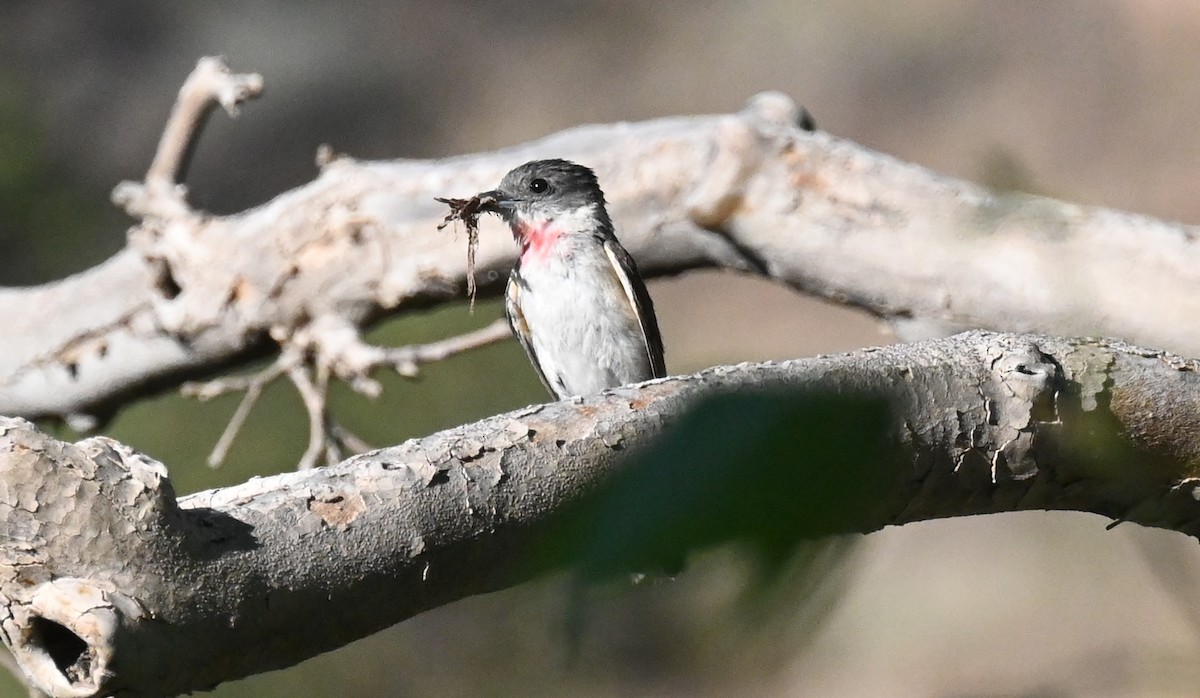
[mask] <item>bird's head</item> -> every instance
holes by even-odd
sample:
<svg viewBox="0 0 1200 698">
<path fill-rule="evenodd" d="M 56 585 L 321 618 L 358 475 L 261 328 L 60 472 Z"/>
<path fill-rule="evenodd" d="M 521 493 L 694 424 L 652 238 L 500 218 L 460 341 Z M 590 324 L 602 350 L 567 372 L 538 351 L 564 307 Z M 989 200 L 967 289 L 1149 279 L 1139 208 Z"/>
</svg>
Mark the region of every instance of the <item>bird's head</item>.
<svg viewBox="0 0 1200 698">
<path fill-rule="evenodd" d="M 611 224 L 605 206 L 604 196 L 593 171 L 587 167 L 561 159 L 531 161 L 515 168 L 506 174 L 497 189 L 478 195 L 489 204 L 486 209 L 498 214 L 510 224 L 515 238 L 525 247 L 538 244 L 539 239 L 593 233 L 598 230 L 611 231 Z"/>
</svg>

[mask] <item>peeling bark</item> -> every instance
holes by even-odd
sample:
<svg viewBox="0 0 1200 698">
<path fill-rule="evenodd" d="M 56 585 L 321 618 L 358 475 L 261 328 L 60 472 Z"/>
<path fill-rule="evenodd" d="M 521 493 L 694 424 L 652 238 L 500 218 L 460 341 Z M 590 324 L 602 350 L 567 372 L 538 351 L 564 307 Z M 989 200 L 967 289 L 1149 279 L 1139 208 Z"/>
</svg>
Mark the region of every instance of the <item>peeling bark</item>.
<svg viewBox="0 0 1200 698">
<path fill-rule="evenodd" d="M 384 316 L 460 296 L 466 276 L 465 239 L 436 227 L 445 210 L 433 199 L 490 189 L 511 166 L 536 158 L 565 157 L 593 166 L 602 182 L 623 243 L 648 275 L 671 274 L 698 267 L 718 267 L 759 274 L 805 291 L 863 308 L 892 321 L 905 338 L 971 328 L 1114 337 L 1200 356 L 1200 326 L 1178 320 L 1200 316 L 1200 232 L 1194 227 L 1037 197 L 990 192 L 812 130 L 806 112 L 776 92 L 757 95 L 739 113 L 582 127 L 501 151 L 434 161 L 361 162 L 322 151 L 317 179 L 256 208 L 232 216 L 212 216 L 189 208 L 177 178 L 203 114 L 215 103 L 230 104 L 256 94 L 262 79 L 224 74 L 202 62 L 184 90 L 144 184 L 120 186 L 114 196 L 142 222 L 130 230 L 127 248 L 87 273 L 34 288 L 0 290 L 0 319 L 9 332 L 0 353 L 0 415 L 75 416 L 80 425 L 94 424 L 134 397 L 268 353 L 319 322 L 358 327 Z M 477 254 L 481 293 L 497 294 L 517 251 L 497 222 L 484 220 Z M 340 364 L 334 347 L 324 363 Z"/>
<path fill-rule="evenodd" d="M 58 443 L 17 418 L 0 422 L 0 516 L 7 526 L 0 547 L 0 632 L 33 682 L 53 696 L 85 696 L 126 690 L 130 695 L 171 695 L 297 662 L 454 599 L 513 584 L 539 571 L 531 556 L 556 511 L 595 489 L 623 458 L 654 440 L 701 397 L 724 391 L 787 390 L 802 394 L 854 391 L 883 398 L 892 410 L 887 437 L 898 454 L 889 490 L 851 532 L 933 518 L 1029 509 L 1081 510 L 1200 537 L 1200 363 L 1115 342 L 973 332 L 941 340 L 804 360 L 719 368 L 508 413 L 350 459 L 336 466 L 251 480 L 241 485 L 175 499 L 163 466 L 104 437 Z M 797 491 L 796 512 L 805 509 L 805 492 Z M 794 467 L 821 468 L 801 457 Z"/>
<path fill-rule="evenodd" d="M 0 419 L 0 632 L 32 683 L 54 696 L 174 694 L 289 665 L 449 601 L 515 583 L 539 571 L 530 556 L 555 513 L 598 487 L 627 451 L 648 445 L 706 394 L 774 388 L 814 394 L 858 390 L 884 399 L 893 411 L 887 438 L 899 457 L 885 496 L 849 532 L 933 518 L 1025 509 L 1081 510 L 1200 537 L 1200 382 L 1197 362 L 1116 342 L 980 333 L 811 360 L 721 368 L 502 415 L 315 470 L 281 475 L 176 500 L 164 466 L 104 437 L 62 444 L 18 419 Z M 387 351 L 363 345 L 357 329 L 384 316 L 458 296 L 466 275 L 465 240 L 435 228 L 444 210 L 434 199 L 488 189 L 514 164 L 541 157 L 568 157 L 597 169 L 623 241 L 650 275 L 712 265 L 754 273 L 885 316 L 910 335 L 968 326 L 1114 336 L 1200 355 L 1200 327 L 1178 320 L 1199 315 L 1200 248 L 1196 228 L 1041 198 L 991 193 L 813 131 L 803 110 L 779 94 L 757 95 L 737 114 L 584 127 L 495 153 L 435 161 L 361 162 L 322 151 L 316 180 L 247 212 L 220 217 L 193 210 L 179 181 L 199 128 L 216 103 L 230 109 L 262 88 L 258 76 L 238 76 L 206 58 L 185 85 L 144 183 L 119 186 L 113 197 L 139 220 L 124 251 L 84 274 L 34 288 L 0 290 L 0 316 L 8 332 L 0 354 L 0 414 L 72 417 L 91 425 L 134 397 L 283 348 L 271 374 L 291 376 L 310 406 L 313 462 L 327 424 L 322 391 L 332 376 L 369 392 L 368 370 L 384 364 L 409 372 L 423 359 L 498 336 Z M 496 223 L 484 221 L 477 262 L 482 294 L 497 293 L 517 251 Z"/>
</svg>

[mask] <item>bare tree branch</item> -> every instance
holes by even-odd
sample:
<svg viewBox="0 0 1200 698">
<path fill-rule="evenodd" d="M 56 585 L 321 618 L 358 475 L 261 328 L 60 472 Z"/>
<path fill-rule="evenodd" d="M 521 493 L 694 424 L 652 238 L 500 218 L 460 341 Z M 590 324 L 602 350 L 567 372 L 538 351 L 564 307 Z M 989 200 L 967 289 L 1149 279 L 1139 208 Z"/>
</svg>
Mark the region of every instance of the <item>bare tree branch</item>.
<svg viewBox="0 0 1200 698">
<path fill-rule="evenodd" d="M 181 389 L 184 395 L 206 400 L 234 391 L 242 391 L 246 393 L 208 459 L 209 465 L 215 467 L 222 463 L 233 441 L 265 387 L 279 377 L 286 374 L 296 387 L 310 417 L 310 442 L 299 464 L 302 470 L 316 465 L 324 448 L 327 463 L 340 461 L 340 445 L 346 445 L 355 453 L 370 449 L 365 443 L 333 420 L 326 407 L 330 373 L 345 381 L 355 390 L 372 398 L 381 394 L 381 386 L 369 376 L 376 368 L 387 367 L 406 377 L 417 377 L 420 364 L 437 361 L 508 338 L 512 334 L 505 320 L 500 319 L 482 328 L 453 337 L 425 344 L 388 348 L 365 344 L 356 327 L 327 316 L 306 326 L 305 331 L 293 337 L 278 337 L 282 350 L 278 358 L 267 368 L 247 376 L 222 377 L 205 383 L 185 383 Z M 305 368 L 305 358 L 314 355 L 315 381 Z"/>
<path fill-rule="evenodd" d="M 256 74 L 239 75 L 231 74 L 221 58 L 205 57 L 200 60 L 195 69 L 182 86 L 143 183 L 123 182 L 114 189 L 112 200 L 136 218 L 185 219 L 192 214 L 185 200 L 186 189 L 181 183 L 204 122 L 215 106 L 221 105 L 230 116 L 236 116 L 241 103 L 262 93 L 262 77 Z"/>
<path fill-rule="evenodd" d="M 845 529 L 863 531 L 928 518 L 1036 508 L 1080 510 L 1200 536 L 1200 388 L 1196 362 L 1113 342 L 975 333 L 940 341 L 806 361 L 723 368 L 503 415 L 315 470 L 268 478 L 176 500 L 163 466 L 104 437 L 61 444 L 17 419 L 0 424 L 0 632 L 27 676 L 50 695 L 90 695 L 123 690 L 151 695 L 187 691 L 299 661 L 451 600 L 514 583 L 537 570 L 515 566 L 564 505 L 590 492 L 616 467 L 620 450 L 640 450 L 704 394 L 774 387 L 810 393 L 866 390 L 892 407 L 888 436 L 898 459 L 879 505 Z M 222 455 L 266 382 L 286 375 L 301 393 L 311 421 L 305 464 L 339 459 L 342 445 L 366 446 L 333 423 L 325 392 L 335 378 L 368 395 L 379 389 L 370 372 L 383 367 L 408 375 L 420 363 L 504 337 L 501 324 L 423 347 L 381 348 L 365 344 L 359 330 L 381 317 L 457 296 L 467 273 L 465 241 L 435 228 L 445 210 L 432 199 L 490 189 L 511 166 L 538 157 L 567 157 L 591 164 L 602 178 L 623 241 L 651 275 L 711 265 L 755 273 L 885 316 L 909 336 L 961 327 L 1105 334 L 1200 355 L 1200 326 L 1178 320 L 1199 315 L 1200 250 L 1196 228 L 1035 197 L 992 193 L 809 130 L 801 110 L 783 95 L 759 94 L 740 113 L 579 128 L 505 151 L 438 161 L 360 162 L 322 150 L 315 181 L 238 215 L 217 217 L 190 208 L 180 180 L 207 113 L 259 94 L 262 81 L 205 58 L 183 87 L 144 182 L 119 186 L 113 197 L 139 220 L 124 251 L 90 271 L 41 287 L 0 290 L 7 339 L 0 349 L 0 414 L 65 417 L 92 424 L 133 398 L 276 351 L 279 359 L 261 374 L 192 389 L 202 396 L 243 388 L 247 395 L 213 455 Z M 477 256 L 483 294 L 497 293 L 517 251 L 500 225 L 485 220 Z"/>
<path fill-rule="evenodd" d="M 1200 230 L 1189 226 L 1030 196 L 990 192 L 802 127 L 803 112 L 786 97 L 771 93 L 755 96 L 740 113 L 579 128 L 494 153 L 431 161 L 360 162 L 326 152 L 316 180 L 240 215 L 210 216 L 188 209 L 180 193 L 167 204 L 130 205 L 142 218 L 125 250 L 88 272 L 40 287 L 0 290 L 0 314 L 9 336 L 0 351 L 0 413 L 29 416 L 57 415 L 92 424 L 134 397 L 274 351 L 272 335 L 294 337 L 320 317 L 358 328 L 386 314 L 446 301 L 459 294 L 466 276 L 465 241 L 435 227 L 446 211 L 432 197 L 464 195 L 492 187 L 511 166 L 537 157 L 568 157 L 597 169 L 623 241 L 649 275 L 715 266 L 760 274 L 800 289 L 857 306 L 891 320 L 908 337 L 971 327 L 1077 335 L 1107 335 L 1192 355 L 1200 354 L 1200 326 L 1179 319 L 1200 316 Z M 217 71 L 180 101 L 143 189 L 150 200 L 181 170 L 183 143 L 193 140 L 203 106 L 230 94 L 233 102 L 257 93 L 257 82 Z M 481 293 L 495 294 L 517 251 L 497 222 L 484 220 L 478 253 Z"/>
<path fill-rule="evenodd" d="M 246 391 L 228 424 L 208 457 L 207 462 L 210 467 L 218 467 L 223 463 L 234 440 L 266 387 L 289 369 L 294 355 L 290 352 L 281 352 L 280 356 L 266 368 L 250 375 L 224 377 L 205 383 L 186 383 L 180 388 L 184 395 L 202 400 L 208 400 L 233 391 Z"/>
<path fill-rule="evenodd" d="M 844 525 L 851 532 L 933 518 L 1028 509 L 1073 509 L 1200 536 L 1200 363 L 1119 343 L 977 332 L 914 345 L 900 345 L 817 359 L 728 367 L 614 390 L 599 396 L 527 408 L 346 460 L 337 466 L 269 477 L 176 500 L 163 466 L 103 436 L 68 445 L 47 437 L 22 420 L 0 421 L 0 515 L 7 525 L 0 544 L 0 631 L 25 671 L 52 696 L 83 696 L 123 690 L 146 695 L 174 694 L 294 663 L 454 599 L 516 583 L 539 570 L 532 555 L 561 507 L 594 490 L 628 452 L 639 452 L 706 395 L 770 390 L 819 395 L 852 391 L 876 396 L 891 407 L 886 437 L 897 457 L 879 479 L 886 489 L 865 515 Z M 787 467 L 802 469 L 782 518 L 805 516 L 813 493 L 804 485 L 828 465 L 799 453 Z"/>
</svg>

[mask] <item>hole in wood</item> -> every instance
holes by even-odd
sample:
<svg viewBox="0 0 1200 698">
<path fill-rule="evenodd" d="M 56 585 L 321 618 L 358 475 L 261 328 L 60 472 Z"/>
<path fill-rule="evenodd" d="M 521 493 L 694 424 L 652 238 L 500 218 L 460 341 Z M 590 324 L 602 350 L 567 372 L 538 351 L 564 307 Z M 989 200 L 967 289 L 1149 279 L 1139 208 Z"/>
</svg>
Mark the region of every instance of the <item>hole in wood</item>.
<svg viewBox="0 0 1200 698">
<path fill-rule="evenodd" d="M 61 624 L 41 617 L 35 617 L 30 621 L 28 643 L 31 650 L 41 652 L 50 658 L 61 673 L 72 683 L 76 683 L 86 678 L 88 657 L 88 645 L 83 639 Z"/>
</svg>

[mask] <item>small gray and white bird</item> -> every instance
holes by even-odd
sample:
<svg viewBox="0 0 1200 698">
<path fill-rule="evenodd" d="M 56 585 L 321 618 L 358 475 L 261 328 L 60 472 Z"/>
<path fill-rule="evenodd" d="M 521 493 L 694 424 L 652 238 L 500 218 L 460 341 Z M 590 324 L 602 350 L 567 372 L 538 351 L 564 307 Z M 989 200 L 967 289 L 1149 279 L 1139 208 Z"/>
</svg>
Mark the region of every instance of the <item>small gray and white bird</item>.
<svg viewBox="0 0 1200 698">
<path fill-rule="evenodd" d="M 596 177 L 591 169 L 559 158 L 525 163 L 506 174 L 498 188 L 478 196 L 495 204 L 487 207 L 508 221 L 521 253 L 508 281 L 506 310 L 509 323 L 546 388 L 558 398 L 598 393 L 604 389 L 665 376 L 664 350 L 651 299 L 632 257 L 618 242 Z"/>
</svg>

